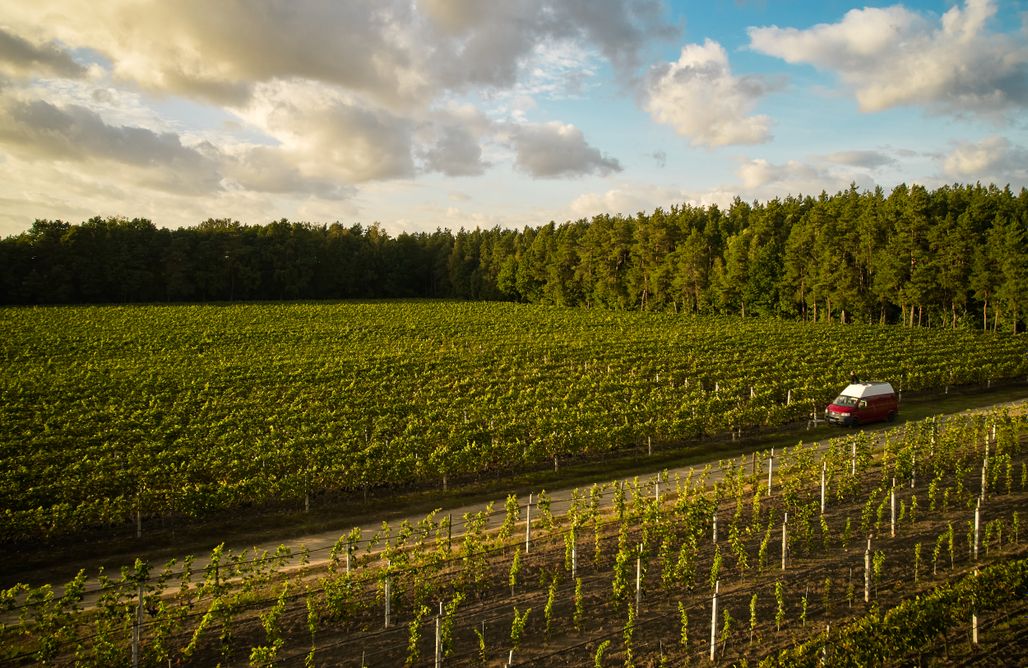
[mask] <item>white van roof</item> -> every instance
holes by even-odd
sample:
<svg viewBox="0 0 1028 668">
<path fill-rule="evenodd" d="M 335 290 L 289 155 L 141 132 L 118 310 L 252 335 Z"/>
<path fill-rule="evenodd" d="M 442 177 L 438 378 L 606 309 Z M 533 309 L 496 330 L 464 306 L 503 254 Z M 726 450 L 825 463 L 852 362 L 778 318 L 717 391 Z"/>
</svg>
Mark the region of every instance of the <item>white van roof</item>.
<svg viewBox="0 0 1028 668">
<path fill-rule="evenodd" d="M 890 394 L 894 394 L 894 390 L 890 383 L 884 382 L 868 382 L 864 383 L 856 383 L 848 385 L 841 393 L 841 395 L 860 398 Z"/>
</svg>

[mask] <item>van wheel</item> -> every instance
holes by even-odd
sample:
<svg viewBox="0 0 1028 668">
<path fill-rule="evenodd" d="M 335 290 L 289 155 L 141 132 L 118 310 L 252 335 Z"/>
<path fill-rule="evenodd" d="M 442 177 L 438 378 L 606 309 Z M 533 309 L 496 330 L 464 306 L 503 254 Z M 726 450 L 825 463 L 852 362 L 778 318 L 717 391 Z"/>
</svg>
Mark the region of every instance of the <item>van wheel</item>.
<svg viewBox="0 0 1028 668">
<path fill-rule="evenodd" d="M 895 411 L 889 413 L 888 418 L 887 418 L 889 422 L 894 422 L 896 418 L 896 414 L 897 415 Z"/>
</svg>

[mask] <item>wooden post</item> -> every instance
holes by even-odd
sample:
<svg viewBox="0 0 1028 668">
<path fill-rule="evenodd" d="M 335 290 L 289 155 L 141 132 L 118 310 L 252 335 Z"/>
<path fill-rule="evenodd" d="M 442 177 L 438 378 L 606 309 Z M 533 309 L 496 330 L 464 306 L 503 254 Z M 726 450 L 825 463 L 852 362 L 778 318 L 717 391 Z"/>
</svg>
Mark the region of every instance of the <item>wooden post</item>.
<svg viewBox="0 0 1028 668">
<path fill-rule="evenodd" d="M 132 664 L 133 668 L 138 668 L 139 664 L 142 627 L 143 603 L 144 589 L 142 580 L 138 584 L 138 595 L 135 618 L 133 622 L 132 635 Z"/>
<path fill-rule="evenodd" d="M 384 585 L 384 596 L 385 600 L 384 609 L 384 627 L 389 628 L 391 624 L 391 612 L 390 608 L 391 604 L 391 579 L 387 574 Z"/>
<path fill-rule="evenodd" d="M 774 457 L 774 448 L 772 447 L 768 462 L 768 496 L 771 496 L 772 490 L 773 471 Z"/>
<path fill-rule="evenodd" d="M 821 474 L 820 489 L 820 513 L 824 516 L 826 503 L 826 462 L 823 462 Z"/>
<path fill-rule="evenodd" d="M 715 590 L 712 599 L 712 610 L 710 644 L 710 661 L 714 662 L 715 659 L 717 614 L 717 602 L 719 587 L 719 579 L 715 583 Z"/>
<path fill-rule="evenodd" d="M 787 525 L 788 513 L 786 512 L 784 516 L 782 527 L 781 559 L 782 570 L 786 570 L 787 548 Z"/>
<path fill-rule="evenodd" d="M 447 531 L 448 553 L 452 553 L 452 526 L 453 522 L 452 513 L 448 513 L 447 520 Z"/>
<path fill-rule="evenodd" d="M 786 405 L 788 406 L 791 405 L 792 401 L 792 392 L 790 388 L 787 392 L 787 401 Z"/>
<path fill-rule="evenodd" d="M 851 445 L 852 445 L 851 456 L 851 476 L 855 476 L 856 470 L 855 472 L 856 466 L 856 441 L 853 441 Z"/>
<path fill-rule="evenodd" d="M 442 663 L 441 640 L 441 620 L 443 612 L 443 605 L 441 601 L 439 603 L 439 614 L 436 618 L 435 623 L 435 668 L 441 668 Z"/>
<path fill-rule="evenodd" d="M 531 508 L 532 504 L 532 493 L 530 493 L 528 503 L 526 507 L 526 519 L 525 542 L 525 551 L 526 555 L 529 553 L 530 543 Z"/>
<path fill-rule="evenodd" d="M 642 546 L 640 543 L 639 547 L 637 559 L 636 588 L 636 617 L 638 617 L 641 603 L 641 568 Z"/>
<path fill-rule="evenodd" d="M 979 644 L 978 631 L 978 618 L 976 613 L 976 609 L 972 608 L 972 643 L 977 646 Z M 974 573 L 975 579 L 980 574 L 976 566 Z"/>
<path fill-rule="evenodd" d="M 916 475 L 916 452 L 912 452 L 911 471 L 911 475 L 910 486 L 912 489 L 915 487 Z"/>
<path fill-rule="evenodd" d="M 649 436 L 647 437 L 648 443 L 648 455 L 652 455 L 652 438 L 653 437 Z"/>
<path fill-rule="evenodd" d="M 979 541 L 980 519 L 980 514 L 981 500 L 979 499 L 976 505 L 974 516 L 974 538 L 973 553 L 975 562 L 978 562 Z"/>
<path fill-rule="evenodd" d="M 712 543 L 716 544 L 718 539 L 717 522 L 717 510 L 715 509 L 713 514 L 712 531 Z"/>
<path fill-rule="evenodd" d="M 865 569 L 864 578 L 865 582 L 864 593 L 864 599 L 865 603 L 869 603 L 870 597 L 871 567 L 871 539 L 869 536 L 867 542 L 867 547 L 865 551 L 864 561 Z"/>
<path fill-rule="evenodd" d="M 895 478 L 893 478 L 890 493 L 891 521 L 891 537 L 895 538 L 896 512 L 895 485 Z"/>
<path fill-rule="evenodd" d="M 575 580 L 577 576 L 577 540 L 573 540 L 571 548 L 571 558 L 572 576 L 572 580 Z"/>
</svg>

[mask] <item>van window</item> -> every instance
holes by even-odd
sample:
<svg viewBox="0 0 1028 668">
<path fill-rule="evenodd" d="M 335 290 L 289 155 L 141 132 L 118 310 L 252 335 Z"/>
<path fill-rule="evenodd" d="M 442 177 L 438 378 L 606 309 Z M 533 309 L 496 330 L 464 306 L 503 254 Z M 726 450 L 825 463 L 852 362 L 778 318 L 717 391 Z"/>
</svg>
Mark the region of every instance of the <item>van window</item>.
<svg viewBox="0 0 1028 668">
<path fill-rule="evenodd" d="M 857 398 L 843 395 L 841 395 L 835 399 L 833 403 L 838 406 L 845 407 L 849 407 L 856 406 L 857 402 Z"/>
<path fill-rule="evenodd" d="M 867 407 L 867 403 L 866 400 L 860 400 L 858 406 L 858 407 L 863 408 Z"/>
</svg>

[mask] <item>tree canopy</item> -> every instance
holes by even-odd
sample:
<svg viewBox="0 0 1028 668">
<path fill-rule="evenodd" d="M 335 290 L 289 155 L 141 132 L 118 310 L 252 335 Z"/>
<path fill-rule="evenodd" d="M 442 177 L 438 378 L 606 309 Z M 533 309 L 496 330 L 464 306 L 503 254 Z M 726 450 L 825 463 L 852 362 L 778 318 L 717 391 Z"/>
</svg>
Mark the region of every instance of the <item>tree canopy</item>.
<svg viewBox="0 0 1028 668">
<path fill-rule="evenodd" d="M 215 218 L 190 228 L 163 230 L 147 219 L 94 218 L 77 225 L 58 220 L 37 220 L 27 232 L 0 240 L 0 303 L 19 304 L 387 298 L 445 298 L 518 301 L 588 307 L 769 316 L 801 319 L 901 323 L 908 326 L 965 326 L 1018 332 L 1028 320 L 1028 190 L 954 184 L 931 191 L 919 185 L 899 185 L 887 195 L 880 189 L 860 192 L 855 186 L 834 195 L 799 196 L 749 203 L 736 199 L 729 207 L 678 205 L 632 216 L 608 215 L 515 230 L 497 228 L 389 235 L 378 225 L 316 224 L 281 220 L 262 226 Z"/>
</svg>

